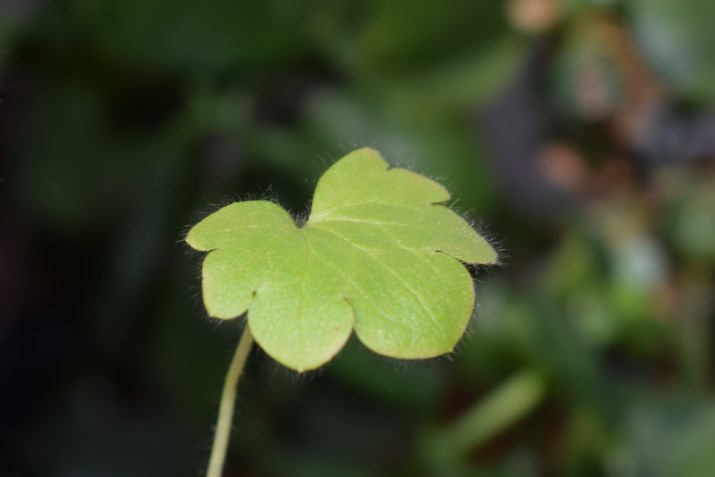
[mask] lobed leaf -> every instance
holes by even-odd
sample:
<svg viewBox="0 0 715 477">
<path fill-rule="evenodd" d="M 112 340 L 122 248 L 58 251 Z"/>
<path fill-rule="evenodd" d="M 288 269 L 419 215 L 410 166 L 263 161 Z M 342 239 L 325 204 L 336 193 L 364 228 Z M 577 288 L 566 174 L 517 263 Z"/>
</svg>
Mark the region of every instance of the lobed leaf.
<svg viewBox="0 0 715 477">
<path fill-rule="evenodd" d="M 248 325 L 257 343 L 278 362 L 297 371 L 311 370 L 325 364 L 343 347 L 353 329 L 362 342 L 377 353 L 396 358 L 411 359 L 429 358 L 450 352 L 462 336 L 474 307 L 474 291 L 471 277 L 462 263 L 489 264 L 497 262 L 495 250 L 461 217 L 442 204 L 451 196 L 440 184 L 405 169 L 390 168 L 378 152 L 362 148 L 337 161 L 317 183 L 311 215 L 305 225 L 299 229 L 285 210 L 268 201 L 248 201 L 231 204 L 208 216 L 191 229 L 185 241 L 196 250 L 209 252 L 204 261 L 202 275 L 204 304 L 210 316 L 227 320 L 247 313 Z"/>
</svg>

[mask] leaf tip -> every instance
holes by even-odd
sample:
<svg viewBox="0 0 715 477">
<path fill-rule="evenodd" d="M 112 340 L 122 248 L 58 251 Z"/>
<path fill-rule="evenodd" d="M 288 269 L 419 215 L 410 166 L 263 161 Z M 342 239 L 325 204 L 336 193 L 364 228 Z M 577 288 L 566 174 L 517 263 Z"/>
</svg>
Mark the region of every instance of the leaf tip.
<svg viewBox="0 0 715 477">
<path fill-rule="evenodd" d="M 193 249 L 202 252 L 210 251 L 202 242 L 196 231 L 196 226 L 193 226 L 186 234 L 184 238 L 184 242 Z"/>
<path fill-rule="evenodd" d="M 351 153 L 351 154 L 362 155 L 367 155 L 378 156 L 382 157 L 381 153 L 377 150 L 373 148 L 369 147 L 363 147 L 361 148 L 356 150 Z"/>
<path fill-rule="evenodd" d="M 503 250 L 499 242 L 495 241 L 494 237 L 483 231 L 479 231 L 481 238 L 482 238 L 483 252 L 482 260 L 479 261 L 479 264 L 486 265 L 499 265 L 501 262 Z"/>
<path fill-rule="evenodd" d="M 495 248 L 491 244 L 487 244 L 487 250 L 485 253 L 484 259 L 482 263 L 484 265 L 495 265 L 499 263 L 499 254 Z"/>
<path fill-rule="evenodd" d="M 374 165 L 379 165 L 382 170 L 387 170 L 390 166 L 381 153 L 376 149 L 369 147 L 364 147 L 351 152 L 337 162 L 354 163 L 354 161 L 370 161 L 374 162 Z"/>
</svg>

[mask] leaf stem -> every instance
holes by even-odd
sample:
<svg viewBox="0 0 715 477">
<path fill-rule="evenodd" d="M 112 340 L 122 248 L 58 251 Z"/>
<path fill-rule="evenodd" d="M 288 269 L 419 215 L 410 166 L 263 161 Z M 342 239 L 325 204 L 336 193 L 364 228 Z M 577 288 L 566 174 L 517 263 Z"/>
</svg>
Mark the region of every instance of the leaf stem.
<svg viewBox="0 0 715 477">
<path fill-rule="evenodd" d="M 227 450 L 233 415 L 238 382 L 244 367 L 253 342 L 253 338 L 247 323 L 246 324 L 225 379 L 220 405 L 219 412 L 209 464 L 206 477 L 221 477 Z"/>
</svg>

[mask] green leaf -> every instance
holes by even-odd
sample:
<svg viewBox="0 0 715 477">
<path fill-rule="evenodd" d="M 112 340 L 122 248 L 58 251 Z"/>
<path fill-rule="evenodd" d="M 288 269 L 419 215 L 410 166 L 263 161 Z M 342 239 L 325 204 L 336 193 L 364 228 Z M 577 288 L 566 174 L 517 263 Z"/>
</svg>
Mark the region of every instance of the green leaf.
<svg viewBox="0 0 715 477">
<path fill-rule="evenodd" d="M 422 176 L 401 168 L 390 168 L 377 151 L 362 148 L 337 161 L 317 183 L 311 215 L 304 227 L 298 228 L 288 213 L 276 204 L 265 201 L 238 202 L 216 211 L 191 229 L 185 241 L 196 250 L 209 252 L 203 264 L 203 298 L 209 316 L 230 320 L 248 311 L 248 325 L 257 343 L 278 362 L 299 372 L 324 365 L 342 348 L 353 330 L 365 345 L 379 354 L 402 359 L 431 358 L 451 351 L 461 337 L 474 309 L 474 291 L 471 277 L 461 262 L 486 265 L 498 260 L 494 250 L 463 218 L 441 204 L 450 198 L 444 187 Z"/>
</svg>

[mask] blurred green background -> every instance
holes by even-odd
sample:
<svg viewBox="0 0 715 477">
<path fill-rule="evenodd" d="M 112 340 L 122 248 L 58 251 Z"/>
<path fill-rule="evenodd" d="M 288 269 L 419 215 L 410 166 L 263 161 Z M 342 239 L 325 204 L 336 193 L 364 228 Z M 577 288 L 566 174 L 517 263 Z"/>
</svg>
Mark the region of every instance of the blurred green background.
<svg viewBox="0 0 715 477">
<path fill-rule="evenodd" d="M 375 146 L 395 165 L 407 166 L 444 182 L 455 196 L 454 206 L 487 233 L 502 250 L 504 266 L 476 271 L 478 307 L 468 335 L 453 356 L 426 362 L 399 362 L 375 356 L 354 341 L 328 367 L 303 377 L 289 372 L 254 350 L 241 386 L 225 475 L 246 477 L 471 476 L 712 477 L 715 473 L 715 48 L 715 4 L 711 0 L 299 1 L 172 0 L 0 0 L 0 477 L 196 476 L 206 467 L 223 376 L 240 332 L 239 320 L 222 324 L 207 319 L 200 300 L 199 259 L 181 241 L 187 227 L 218 206 L 246 198 L 272 198 L 299 216 L 307 212 L 314 181 L 335 160 L 356 147 Z"/>
</svg>

